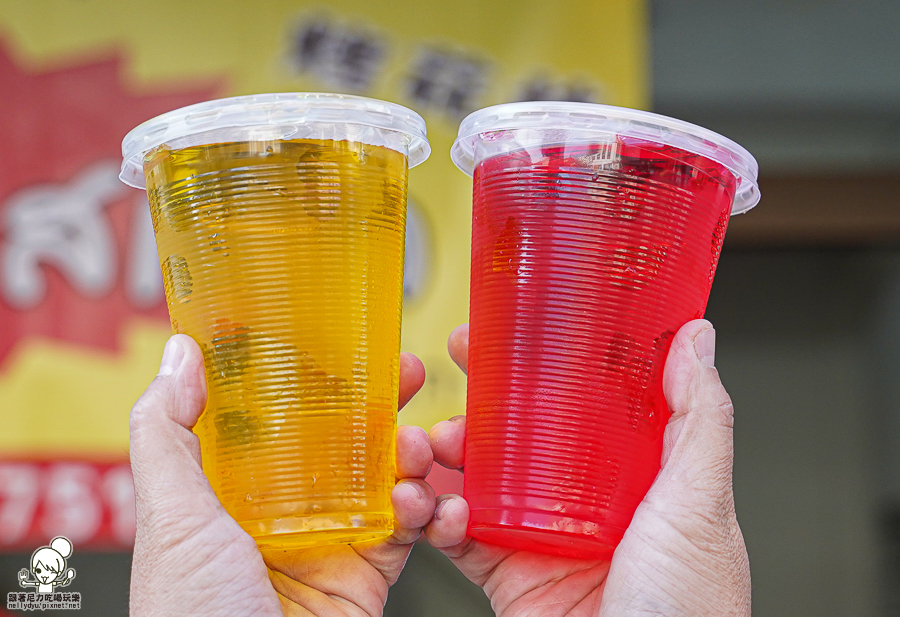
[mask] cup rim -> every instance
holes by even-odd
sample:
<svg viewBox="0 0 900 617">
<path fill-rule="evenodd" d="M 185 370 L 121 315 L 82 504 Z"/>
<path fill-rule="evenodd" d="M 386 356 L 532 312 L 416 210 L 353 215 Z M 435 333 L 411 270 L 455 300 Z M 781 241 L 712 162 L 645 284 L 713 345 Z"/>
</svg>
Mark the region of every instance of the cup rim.
<svg viewBox="0 0 900 617">
<path fill-rule="evenodd" d="M 706 128 L 684 121 L 646 111 L 600 104 L 557 101 L 535 101 L 499 104 L 475 111 L 463 119 L 451 150 L 451 159 L 458 168 L 471 177 L 474 171 L 476 143 L 499 131 L 522 129 L 568 131 L 585 135 L 596 134 L 642 139 L 677 147 L 720 163 L 736 176 L 738 183 L 731 214 L 739 214 L 753 208 L 760 200 L 758 181 L 758 163 L 747 150 L 732 140 Z"/>
<path fill-rule="evenodd" d="M 122 148 L 123 161 L 119 178 L 125 183 L 136 188 L 145 188 L 142 159 L 145 153 L 173 139 L 180 139 L 212 131 L 257 127 L 285 127 L 289 137 L 291 126 L 328 122 L 367 127 L 398 132 L 408 138 L 408 164 L 410 169 L 426 160 L 431 151 L 423 118 L 415 111 L 395 103 L 355 95 L 312 92 L 285 92 L 247 95 L 223 98 L 197 103 L 167 112 L 138 125 L 123 137 Z"/>
</svg>

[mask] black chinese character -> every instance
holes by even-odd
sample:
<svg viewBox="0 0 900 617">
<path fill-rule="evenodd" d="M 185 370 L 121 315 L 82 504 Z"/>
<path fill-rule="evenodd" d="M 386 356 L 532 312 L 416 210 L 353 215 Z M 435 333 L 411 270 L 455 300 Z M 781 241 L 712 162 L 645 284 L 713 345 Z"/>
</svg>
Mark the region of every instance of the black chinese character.
<svg viewBox="0 0 900 617">
<path fill-rule="evenodd" d="M 71 595 L 71 601 L 76 603 L 80 603 L 81 599 L 80 594 L 79 592 L 73 592 Z"/>
<path fill-rule="evenodd" d="M 328 27 L 325 23 L 318 22 L 309 24 L 297 32 L 294 59 L 301 70 L 309 71 L 324 58 L 330 35 Z"/>
<path fill-rule="evenodd" d="M 432 49 L 426 49 L 421 51 L 409 76 L 407 87 L 410 98 L 418 105 L 437 109 L 452 116 L 459 116 L 474 110 L 478 105 L 477 100 L 486 85 L 487 64 L 482 61 L 466 57 L 459 54 Z"/>
<path fill-rule="evenodd" d="M 295 42 L 292 54 L 293 62 L 299 71 L 313 74 L 328 84 L 355 91 L 362 91 L 370 87 L 376 75 L 381 68 L 385 57 L 385 45 L 379 38 L 364 30 L 350 28 L 324 21 L 312 21 L 301 26 L 295 36 Z"/>
</svg>

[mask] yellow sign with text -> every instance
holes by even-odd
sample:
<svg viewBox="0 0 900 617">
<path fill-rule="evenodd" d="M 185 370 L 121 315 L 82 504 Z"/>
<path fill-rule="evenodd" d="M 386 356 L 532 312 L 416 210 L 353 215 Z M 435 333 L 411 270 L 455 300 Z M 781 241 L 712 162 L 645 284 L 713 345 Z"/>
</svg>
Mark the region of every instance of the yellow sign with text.
<svg viewBox="0 0 900 617">
<path fill-rule="evenodd" d="M 572 0 L 567 3 L 398 0 L 388 3 L 349 1 L 324 3 L 280 0 L 159 0 L 153 3 L 125 3 L 114 0 L 0 0 L 0 105 L 10 130 L 5 147 L 20 154 L 18 162 L 0 157 L 0 212 L 8 223 L 3 231 L 0 318 L 17 325 L 0 340 L 0 448 L 8 452 L 126 453 L 128 409 L 153 376 L 168 330 L 152 246 L 152 233 L 140 214 L 146 205 L 136 191 L 122 192 L 108 183 L 121 138 L 131 126 L 171 108 L 207 98 L 273 91 L 323 91 L 361 94 L 406 105 L 424 115 L 433 151 L 431 159 L 411 172 L 402 347 L 423 359 L 428 375 L 424 389 L 401 414 L 401 422 L 427 426 L 465 411 L 465 378 L 446 354 L 446 339 L 453 327 L 467 321 L 471 180 L 453 166 L 448 155 L 460 120 L 469 112 L 487 105 L 518 100 L 579 100 L 642 108 L 648 105 L 648 18 L 645 0 Z M 37 196 L 54 194 L 56 210 Z"/>
</svg>

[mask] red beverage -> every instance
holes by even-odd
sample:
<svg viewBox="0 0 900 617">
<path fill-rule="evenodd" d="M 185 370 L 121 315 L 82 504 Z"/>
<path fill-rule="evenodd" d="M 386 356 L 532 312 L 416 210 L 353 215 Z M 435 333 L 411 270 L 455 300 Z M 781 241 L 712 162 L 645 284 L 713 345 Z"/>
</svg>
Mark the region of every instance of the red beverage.
<svg viewBox="0 0 900 617">
<path fill-rule="evenodd" d="M 469 535 L 513 548 L 581 558 L 609 559 L 659 470 L 663 433 L 669 414 L 662 390 L 662 370 L 674 334 L 685 322 L 703 315 L 740 179 L 722 163 L 680 148 L 616 134 L 589 142 L 538 143 L 480 158 L 475 153 L 465 491 L 470 510 Z"/>
</svg>

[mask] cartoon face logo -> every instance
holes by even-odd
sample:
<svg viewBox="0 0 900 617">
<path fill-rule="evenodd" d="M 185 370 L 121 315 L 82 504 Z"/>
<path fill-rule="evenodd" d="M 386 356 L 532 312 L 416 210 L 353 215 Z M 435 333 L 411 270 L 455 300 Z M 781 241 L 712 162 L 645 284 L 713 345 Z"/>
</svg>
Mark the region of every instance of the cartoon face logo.
<svg viewBox="0 0 900 617">
<path fill-rule="evenodd" d="M 31 559 L 31 573 L 24 569 L 19 571 L 19 583 L 22 588 L 36 586 L 39 593 L 52 593 L 55 587 L 68 586 L 75 577 L 75 571 L 71 568 L 66 569 L 66 559 L 72 554 L 73 548 L 71 542 L 66 538 L 61 536 L 53 539 L 49 546 L 41 547 L 34 552 Z M 34 575 L 33 579 L 29 579 L 29 574 Z"/>
</svg>

